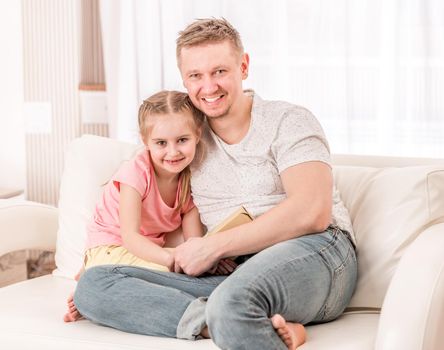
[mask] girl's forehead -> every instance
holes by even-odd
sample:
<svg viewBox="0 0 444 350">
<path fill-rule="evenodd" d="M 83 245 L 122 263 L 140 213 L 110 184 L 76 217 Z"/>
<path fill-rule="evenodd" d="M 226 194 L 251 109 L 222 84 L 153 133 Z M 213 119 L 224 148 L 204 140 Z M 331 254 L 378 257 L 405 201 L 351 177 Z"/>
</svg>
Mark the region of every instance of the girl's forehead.
<svg viewBox="0 0 444 350">
<path fill-rule="evenodd" d="M 178 135 L 181 135 L 194 132 L 195 126 L 194 120 L 191 114 L 187 115 L 183 113 L 172 113 L 174 114 L 158 115 L 153 115 L 151 121 L 152 122 L 151 127 L 150 138 L 174 137 Z"/>
</svg>

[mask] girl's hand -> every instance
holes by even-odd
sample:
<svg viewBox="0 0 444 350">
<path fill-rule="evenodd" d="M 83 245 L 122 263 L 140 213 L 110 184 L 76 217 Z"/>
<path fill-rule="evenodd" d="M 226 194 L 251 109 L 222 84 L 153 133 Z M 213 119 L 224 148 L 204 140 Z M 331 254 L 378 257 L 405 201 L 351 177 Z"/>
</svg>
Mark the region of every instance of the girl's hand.
<svg viewBox="0 0 444 350">
<path fill-rule="evenodd" d="M 232 273 L 236 268 L 238 265 L 232 260 L 228 258 L 227 259 L 223 259 L 219 261 L 217 265 L 214 267 L 210 273 L 217 275 L 228 275 Z"/>
<path fill-rule="evenodd" d="M 168 256 L 167 254 L 165 261 L 165 266 L 168 268 L 170 272 L 175 272 L 175 261 L 174 256 L 171 252 L 167 251 Z"/>
</svg>

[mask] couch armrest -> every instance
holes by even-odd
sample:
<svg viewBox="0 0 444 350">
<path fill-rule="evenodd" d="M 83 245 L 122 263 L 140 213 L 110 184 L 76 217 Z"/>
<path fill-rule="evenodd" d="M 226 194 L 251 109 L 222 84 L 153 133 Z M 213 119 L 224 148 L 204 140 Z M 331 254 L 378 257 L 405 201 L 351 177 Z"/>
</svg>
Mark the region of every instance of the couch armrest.
<svg viewBox="0 0 444 350">
<path fill-rule="evenodd" d="M 444 349 L 444 338 L 438 334 L 444 327 L 444 222 L 430 227 L 421 234 L 409 247 L 401 259 L 391 282 L 384 300 L 379 324 L 375 350 L 423 350 Z"/>
<path fill-rule="evenodd" d="M 58 228 L 58 216 L 56 207 L 24 201 L 19 202 L 5 202 L 0 204 L 0 256 L 13 251 L 25 249 L 39 249 L 52 251 L 55 250 L 57 230 Z"/>
</svg>

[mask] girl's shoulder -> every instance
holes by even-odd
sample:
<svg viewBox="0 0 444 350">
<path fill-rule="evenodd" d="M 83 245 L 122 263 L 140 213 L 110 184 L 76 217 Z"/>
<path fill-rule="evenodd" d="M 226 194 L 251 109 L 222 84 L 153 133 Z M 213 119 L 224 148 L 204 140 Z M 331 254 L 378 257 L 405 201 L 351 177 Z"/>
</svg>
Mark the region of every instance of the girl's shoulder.
<svg viewBox="0 0 444 350">
<path fill-rule="evenodd" d="M 144 148 L 140 150 L 136 152 L 136 153 L 131 160 L 135 166 L 136 165 L 142 166 L 147 169 L 153 168 L 152 167 L 151 160 L 149 155 L 149 151 L 148 151 Z"/>
<path fill-rule="evenodd" d="M 148 150 L 144 149 L 139 151 L 131 158 L 123 162 L 120 166 L 118 171 L 116 175 L 134 177 L 143 177 L 149 180 L 152 175 L 153 170 Z"/>
<path fill-rule="evenodd" d="M 150 159 L 148 152 L 145 149 L 136 153 L 133 157 L 122 163 L 118 171 L 113 177 L 113 183 L 123 183 L 131 186 L 139 192 L 144 199 L 148 193 L 151 186 L 152 181 L 153 171 Z"/>
</svg>

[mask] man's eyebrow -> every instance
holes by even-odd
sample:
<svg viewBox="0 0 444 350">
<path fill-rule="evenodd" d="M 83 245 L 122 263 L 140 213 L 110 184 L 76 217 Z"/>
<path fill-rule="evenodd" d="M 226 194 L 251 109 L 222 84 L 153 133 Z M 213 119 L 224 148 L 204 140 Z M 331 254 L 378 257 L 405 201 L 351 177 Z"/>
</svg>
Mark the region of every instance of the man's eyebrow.
<svg viewBox="0 0 444 350">
<path fill-rule="evenodd" d="M 199 71 L 195 69 L 187 71 L 186 72 L 187 75 L 192 74 L 200 73 L 199 72 Z"/>
<path fill-rule="evenodd" d="M 222 69 L 227 69 L 229 68 L 225 65 L 223 64 L 219 64 L 209 69 L 212 71 L 214 71 Z M 186 75 L 194 74 L 198 74 L 202 72 L 201 71 L 196 69 L 191 69 L 193 70 L 185 71 Z"/>
</svg>

